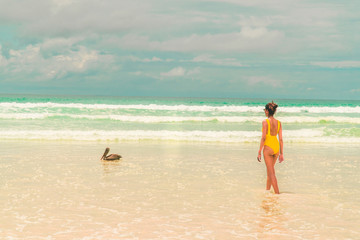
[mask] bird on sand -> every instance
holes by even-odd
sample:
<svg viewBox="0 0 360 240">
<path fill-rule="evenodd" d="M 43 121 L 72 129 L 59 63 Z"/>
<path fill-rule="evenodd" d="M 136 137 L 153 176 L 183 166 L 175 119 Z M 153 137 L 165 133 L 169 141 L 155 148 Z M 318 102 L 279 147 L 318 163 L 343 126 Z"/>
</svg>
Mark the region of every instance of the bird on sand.
<svg viewBox="0 0 360 240">
<path fill-rule="evenodd" d="M 107 155 L 110 150 L 110 148 L 106 148 L 104 153 L 100 160 L 120 160 L 118 159 L 122 158 L 122 156 L 118 154 L 113 154 Z"/>
</svg>

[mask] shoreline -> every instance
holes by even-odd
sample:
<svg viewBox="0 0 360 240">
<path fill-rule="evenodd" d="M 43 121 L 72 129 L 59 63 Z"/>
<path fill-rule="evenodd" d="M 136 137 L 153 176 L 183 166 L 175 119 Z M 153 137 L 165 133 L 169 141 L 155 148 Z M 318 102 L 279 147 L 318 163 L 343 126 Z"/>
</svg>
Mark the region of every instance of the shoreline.
<svg viewBox="0 0 360 240">
<path fill-rule="evenodd" d="M 89 145 L 90 144 L 94 145 L 105 144 L 103 145 L 110 144 L 116 145 L 119 144 L 130 144 L 134 145 L 139 144 L 167 144 L 171 145 L 175 144 L 194 145 L 227 145 L 238 146 L 247 145 L 247 146 L 260 144 L 260 137 L 258 142 L 252 141 L 237 142 L 209 141 L 185 140 L 161 140 L 145 139 L 137 140 L 139 139 L 130 140 L 85 140 L 63 139 L 0 139 L 0 143 L 48 143 L 71 144 L 76 144 L 80 145 L 85 144 Z M 359 144 L 356 142 L 309 142 L 301 141 L 297 142 L 293 141 L 288 141 L 284 140 L 284 144 L 293 148 L 307 146 L 313 146 L 317 147 L 321 146 L 325 147 L 330 145 L 331 146 L 335 146 L 337 145 L 341 147 L 345 146 L 350 148 L 353 147 L 357 147 Z"/>
</svg>

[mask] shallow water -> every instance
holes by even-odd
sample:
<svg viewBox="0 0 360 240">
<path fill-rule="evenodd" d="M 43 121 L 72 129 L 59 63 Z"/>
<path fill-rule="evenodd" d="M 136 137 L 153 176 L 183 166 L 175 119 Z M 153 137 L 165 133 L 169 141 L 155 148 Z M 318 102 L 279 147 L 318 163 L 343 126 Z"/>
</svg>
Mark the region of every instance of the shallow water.
<svg viewBox="0 0 360 240">
<path fill-rule="evenodd" d="M 277 195 L 265 191 L 266 172 L 264 164 L 256 161 L 257 144 L 203 144 L 151 142 L 115 143 L 108 144 L 112 152 L 124 155 L 121 161 L 107 162 L 99 160 L 106 146 L 103 142 L 89 142 L 33 141 L 15 142 L 3 141 L 0 150 L 0 203 L 2 207 L 0 214 L 0 239 L 188 239 L 356 239 L 360 234 L 358 227 L 360 223 L 360 158 L 360 150 L 354 145 L 335 145 L 287 144 L 285 150 L 285 162 L 275 165 L 281 194 Z"/>
</svg>

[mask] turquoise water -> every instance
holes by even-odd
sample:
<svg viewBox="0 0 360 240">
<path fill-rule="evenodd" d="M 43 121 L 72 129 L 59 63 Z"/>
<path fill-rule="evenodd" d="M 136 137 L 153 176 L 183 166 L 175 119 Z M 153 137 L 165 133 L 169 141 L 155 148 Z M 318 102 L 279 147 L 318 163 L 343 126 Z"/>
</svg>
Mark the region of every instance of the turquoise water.
<svg viewBox="0 0 360 240">
<path fill-rule="evenodd" d="M 263 110 L 264 106 L 269 100 L 261 99 L 216 99 L 182 98 L 110 97 L 80 96 L 0 95 L 0 139 L 11 140 L 55 140 L 96 141 L 164 141 L 229 142 L 233 143 L 244 142 L 258 142 L 261 134 L 261 122 L 265 118 Z M 279 106 L 276 117 L 283 123 L 283 133 L 285 142 L 349 143 L 360 143 L 360 101 L 290 100 L 274 100 Z"/>
</svg>

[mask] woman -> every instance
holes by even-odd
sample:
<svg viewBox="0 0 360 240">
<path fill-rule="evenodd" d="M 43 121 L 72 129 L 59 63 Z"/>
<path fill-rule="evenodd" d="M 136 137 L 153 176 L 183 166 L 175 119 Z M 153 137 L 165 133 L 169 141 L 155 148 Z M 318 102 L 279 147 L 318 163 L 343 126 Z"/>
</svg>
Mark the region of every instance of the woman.
<svg viewBox="0 0 360 240">
<path fill-rule="evenodd" d="M 261 153 L 262 149 L 267 169 L 267 179 L 266 190 L 270 190 L 271 186 L 273 186 L 274 192 L 279 195 L 279 191 L 275 174 L 275 170 L 274 167 L 277 159 L 279 158 L 279 164 L 284 160 L 283 150 L 282 127 L 280 121 L 275 119 L 274 115 L 278 106 L 278 105 L 273 102 L 270 103 L 266 104 L 265 109 L 264 109 L 267 119 L 262 122 L 262 136 L 260 144 L 260 147 L 257 158 L 260 163 L 261 161 Z M 277 135 L 279 135 L 279 140 L 277 139 Z"/>
</svg>

